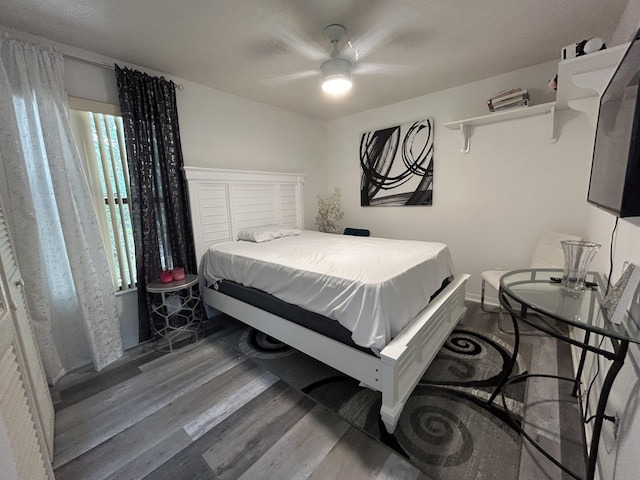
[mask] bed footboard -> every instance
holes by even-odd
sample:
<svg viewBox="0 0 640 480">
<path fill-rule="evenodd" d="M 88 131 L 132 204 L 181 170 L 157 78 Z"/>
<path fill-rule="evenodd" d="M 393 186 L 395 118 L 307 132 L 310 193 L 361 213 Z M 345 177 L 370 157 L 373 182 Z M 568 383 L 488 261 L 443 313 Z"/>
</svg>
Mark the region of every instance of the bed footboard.
<svg viewBox="0 0 640 480">
<path fill-rule="evenodd" d="M 464 303 L 465 285 L 469 275 L 458 275 L 454 281 L 449 285 L 389 344 L 381 351 L 382 369 L 382 398 L 381 417 L 388 432 L 393 433 L 405 404 L 408 398 L 451 332 L 462 318 L 466 310 Z"/>
<path fill-rule="evenodd" d="M 464 314 L 465 284 L 470 275 L 459 275 L 390 343 L 383 349 L 379 357 L 368 354 L 217 291 L 209 288 L 204 289 L 203 298 L 208 305 L 237 319 L 356 379 L 382 394 L 381 417 L 389 433 L 394 433 L 399 417 L 409 396 L 450 333 L 455 327 Z"/>
</svg>

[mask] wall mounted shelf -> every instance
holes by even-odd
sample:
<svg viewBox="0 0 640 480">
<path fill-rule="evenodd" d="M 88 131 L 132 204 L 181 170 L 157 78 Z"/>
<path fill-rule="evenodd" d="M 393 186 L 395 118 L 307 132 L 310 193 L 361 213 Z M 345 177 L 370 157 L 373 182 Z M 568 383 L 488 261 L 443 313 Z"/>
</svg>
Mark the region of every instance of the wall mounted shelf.
<svg viewBox="0 0 640 480">
<path fill-rule="evenodd" d="M 470 151 L 469 142 L 469 127 L 495 123 L 503 121 L 550 113 L 553 118 L 555 107 L 555 102 L 549 102 L 549 103 L 503 111 L 456 121 L 445 123 L 445 127 L 452 130 L 459 130 L 463 137 L 463 146 L 460 152 L 467 153 Z M 553 138 L 553 126 L 551 126 L 550 138 Z"/>
<path fill-rule="evenodd" d="M 571 109 L 584 112 L 587 116 L 591 125 L 596 125 L 599 106 L 599 98 L 604 91 L 629 45 L 628 43 L 583 56 L 559 62 L 558 69 L 558 87 L 556 105 L 558 109 L 572 108 Z"/>
<path fill-rule="evenodd" d="M 555 116 L 556 110 L 569 108 L 586 113 L 592 126 L 596 124 L 599 105 L 599 98 L 606 87 L 629 44 L 624 44 L 615 47 L 575 58 L 558 62 L 558 87 L 556 101 L 543 104 L 520 108 L 450 122 L 443 124 L 446 128 L 460 131 L 463 139 L 463 145 L 460 152 L 466 153 L 470 152 L 469 135 L 469 127 L 494 123 L 537 115 L 548 114 L 549 121 L 548 136 L 549 143 L 557 141 L 555 130 Z"/>
</svg>

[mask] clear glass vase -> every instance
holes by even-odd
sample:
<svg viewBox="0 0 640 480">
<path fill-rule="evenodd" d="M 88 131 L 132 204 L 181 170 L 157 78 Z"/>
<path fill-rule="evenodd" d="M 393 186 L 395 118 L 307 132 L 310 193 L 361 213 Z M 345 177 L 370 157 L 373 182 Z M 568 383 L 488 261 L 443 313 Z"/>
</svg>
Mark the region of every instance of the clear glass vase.
<svg viewBox="0 0 640 480">
<path fill-rule="evenodd" d="M 564 290 L 572 294 L 581 294 L 585 289 L 585 278 L 590 264 L 601 245 L 591 242 L 585 241 L 565 240 L 561 242 L 564 255 L 564 270 L 561 285 Z"/>
</svg>

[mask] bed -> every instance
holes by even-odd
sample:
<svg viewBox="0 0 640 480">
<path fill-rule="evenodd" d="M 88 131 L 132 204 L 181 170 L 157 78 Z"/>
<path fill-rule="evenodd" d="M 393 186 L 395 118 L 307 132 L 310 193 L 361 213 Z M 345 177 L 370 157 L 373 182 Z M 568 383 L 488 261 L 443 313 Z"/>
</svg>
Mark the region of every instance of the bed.
<svg viewBox="0 0 640 480">
<path fill-rule="evenodd" d="M 394 431 L 406 400 L 450 333 L 464 314 L 464 287 L 469 275 L 457 274 L 452 277 L 451 261 L 447 247 L 443 244 L 367 238 L 345 237 L 304 231 L 303 187 L 305 175 L 195 168 L 185 167 L 189 191 L 196 255 L 201 260 L 199 273 L 208 286 L 203 289 L 203 299 L 206 304 L 311 356 L 356 379 L 382 394 L 381 418 L 388 432 Z M 390 243 L 392 250 L 402 253 L 409 245 L 418 252 L 426 249 L 431 260 L 409 265 L 410 259 L 404 255 L 379 254 L 393 260 L 388 267 L 380 266 L 381 260 L 368 263 L 376 268 L 349 270 L 344 259 L 353 258 L 353 251 L 368 248 L 381 252 L 385 243 Z M 238 233 L 273 224 L 301 230 L 300 235 L 289 235 L 266 242 L 235 241 Z M 320 323 L 334 325 L 352 335 L 351 339 L 329 334 L 314 326 Z M 278 271 L 284 279 L 294 276 L 301 289 L 286 288 L 286 282 L 275 282 Z M 290 321 L 301 312 L 311 317 L 312 323 Z M 316 254 L 322 244 L 329 244 L 328 253 L 320 260 Z M 422 305 L 406 301 L 411 289 L 411 297 L 422 297 Z M 299 257 L 282 253 L 297 251 L 302 240 L 304 246 Z M 291 314 L 279 304 L 291 306 L 295 314 Z M 318 288 L 318 278 L 326 283 Z M 309 295 L 310 290 L 323 293 Z"/>
</svg>

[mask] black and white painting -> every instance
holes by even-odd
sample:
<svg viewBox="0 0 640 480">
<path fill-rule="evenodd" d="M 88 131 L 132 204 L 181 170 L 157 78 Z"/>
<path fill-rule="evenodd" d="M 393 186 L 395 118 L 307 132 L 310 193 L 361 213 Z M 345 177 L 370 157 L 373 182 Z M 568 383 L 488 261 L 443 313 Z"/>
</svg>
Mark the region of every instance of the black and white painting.
<svg viewBox="0 0 640 480">
<path fill-rule="evenodd" d="M 433 161 L 434 139 L 433 119 L 426 119 L 365 133 L 361 136 L 359 153 L 362 172 L 361 181 L 361 206 L 386 206 L 431 205 L 433 189 Z"/>
</svg>

